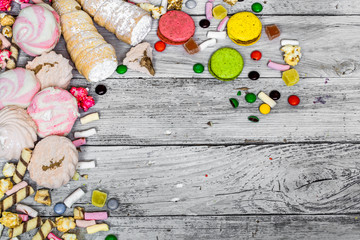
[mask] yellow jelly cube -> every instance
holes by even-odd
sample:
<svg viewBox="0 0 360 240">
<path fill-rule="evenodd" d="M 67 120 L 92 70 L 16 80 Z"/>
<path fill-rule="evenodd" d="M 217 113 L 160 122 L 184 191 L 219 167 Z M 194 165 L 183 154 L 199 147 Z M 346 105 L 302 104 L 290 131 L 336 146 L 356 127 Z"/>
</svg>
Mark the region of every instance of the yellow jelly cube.
<svg viewBox="0 0 360 240">
<path fill-rule="evenodd" d="M 96 190 L 94 190 L 92 194 L 92 205 L 96 206 L 97 207 L 103 207 L 105 205 L 107 198 L 107 194 L 103 192 Z"/>
<path fill-rule="evenodd" d="M 299 82 L 299 76 L 298 72 L 294 69 L 289 69 L 291 70 L 284 71 L 282 77 L 283 80 L 287 86 L 292 86 Z"/>
<path fill-rule="evenodd" d="M 214 18 L 217 19 L 222 19 L 226 17 L 227 15 L 227 11 L 222 5 L 218 5 L 214 7 L 212 11 L 213 13 Z"/>
</svg>

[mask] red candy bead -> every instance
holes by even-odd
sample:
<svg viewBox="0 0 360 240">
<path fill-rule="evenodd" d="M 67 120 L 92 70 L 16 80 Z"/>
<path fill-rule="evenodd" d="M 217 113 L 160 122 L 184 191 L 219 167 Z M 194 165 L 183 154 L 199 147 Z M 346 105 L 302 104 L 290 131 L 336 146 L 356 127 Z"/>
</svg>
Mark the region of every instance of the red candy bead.
<svg viewBox="0 0 360 240">
<path fill-rule="evenodd" d="M 159 52 L 161 52 L 165 50 L 166 46 L 166 45 L 163 41 L 159 41 L 155 43 L 155 50 Z"/>
<path fill-rule="evenodd" d="M 259 61 L 261 59 L 262 55 L 262 53 L 260 51 L 256 50 L 251 53 L 251 58 L 256 61 Z"/>
<path fill-rule="evenodd" d="M 295 95 L 290 95 L 292 96 L 289 96 L 288 100 L 289 104 L 293 106 L 297 106 L 300 102 L 300 101 L 299 97 Z"/>
</svg>

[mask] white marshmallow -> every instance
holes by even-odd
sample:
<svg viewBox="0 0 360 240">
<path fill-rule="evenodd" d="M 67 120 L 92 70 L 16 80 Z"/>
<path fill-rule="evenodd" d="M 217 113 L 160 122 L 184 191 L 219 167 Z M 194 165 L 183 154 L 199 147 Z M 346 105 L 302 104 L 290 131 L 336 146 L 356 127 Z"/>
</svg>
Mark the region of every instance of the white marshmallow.
<svg viewBox="0 0 360 240">
<path fill-rule="evenodd" d="M 84 124 L 89 123 L 93 121 L 99 120 L 99 114 L 96 112 L 85 116 L 81 118 L 80 119 L 81 124 Z"/>
<path fill-rule="evenodd" d="M 78 132 L 74 132 L 74 138 L 84 138 L 89 137 L 96 134 L 97 132 L 95 128 L 93 128 L 83 131 Z"/>
<path fill-rule="evenodd" d="M 281 47 L 282 46 L 288 45 L 299 46 L 299 41 L 295 40 L 287 39 L 282 39 L 280 43 L 281 43 Z"/>
<path fill-rule="evenodd" d="M 82 197 L 86 194 L 85 193 L 81 188 L 79 188 L 76 190 L 71 194 L 64 200 L 64 204 L 69 208 Z"/>
<path fill-rule="evenodd" d="M 227 35 L 226 31 L 220 31 L 222 32 L 216 31 L 208 31 L 207 36 L 209 38 L 222 39 L 226 39 Z"/>
<path fill-rule="evenodd" d="M 96 166 L 95 161 L 93 160 L 89 161 L 79 161 L 77 165 L 77 169 L 88 169 L 95 168 Z"/>
<path fill-rule="evenodd" d="M 258 97 L 261 100 L 265 103 L 269 105 L 272 108 L 274 108 L 276 104 L 277 103 L 266 94 L 263 92 L 259 92 Z"/>
<path fill-rule="evenodd" d="M 214 38 L 210 39 L 209 39 L 200 44 L 199 47 L 200 51 L 202 51 L 209 47 L 215 46 L 217 42 L 218 41 Z"/>
</svg>

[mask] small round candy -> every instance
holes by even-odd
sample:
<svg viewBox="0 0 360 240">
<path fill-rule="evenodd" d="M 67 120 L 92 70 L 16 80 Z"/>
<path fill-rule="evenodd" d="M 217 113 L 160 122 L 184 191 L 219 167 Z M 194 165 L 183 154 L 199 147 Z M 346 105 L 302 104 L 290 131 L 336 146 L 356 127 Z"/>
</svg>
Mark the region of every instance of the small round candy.
<svg viewBox="0 0 360 240">
<path fill-rule="evenodd" d="M 230 98 L 229 100 L 231 104 L 233 107 L 233 108 L 237 108 L 239 105 L 239 104 L 238 100 L 234 98 Z"/>
<path fill-rule="evenodd" d="M 276 100 L 280 99 L 281 95 L 277 90 L 274 90 L 270 92 L 269 97 L 273 99 L 274 100 Z"/>
<path fill-rule="evenodd" d="M 200 27 L 204 28 L 208 28 L 210 25 L 210 21 L 207 19 L 202 19 L 199 23 Z"/>
<path fill-rule="evenodd" d="M 155 50 L 159 52 L 163 52 L 164 51 L 166 47 L 166 43 L 162 42 L 164 41 L 159 41 L 157 42 L 156 42 L 154 46 Z"/>
<path fill-rule="evenodd" d="M 254 122 L 259 122 L 259 118 L 255 116 L 249 116 L 248 119 L 249 121 Z"/>
<path fill-rule="evenodd" d="M 256 12 L 257 13 L 261 12 L 263 10 L 263 6 L 259 3 L 257 2 L 253 4 L 252 5 L 252 11 Z"/>
<path fill-rule="evenodd" d="M 238 91 L 237 94 L 239 96 L 241 96 L 241 91 Z"/>
<path fill-rule="evenodd" d="M 101 84 L 100 84 L 96 86 L 95 91 L 98 95 L 104 95 L 107 91 L 107 90 L 106 86 L 105 86 Z"/>
<path fill-rule="evenodd" d="M 271 109 L 271 107 L 267 104 L 263 103 L 265 104 L 261 104 L 259 108 L 260 113 L 265 115 L 269 113 L 270 113 Z"/>
<path fill-rule="evenodd" d="M 113 198 L 112 198 L 110 199 L 109 199 L 107 203 L 107 207 L 111 210 L 114 210 L 118 208 L 119 207 L 119 203 L 117 199 Z"/>
<path fill-rule="evenodd" d="M 293 106 L 297 106 L 300 102 L 300 101 L 299 97 L 295 95 L 290 95 L 292 96 L 289 96 L 288 100 L 289 104 Z"/>
<path fill-rule="evenodd" d="M 57 203 L 54 207 L 54 212 L 60 215 L 64 213 L 66 210 L 66 205 L 64 203 L 61 202 Z"/>
<path fill-rule="evenodd" d="M 106 236 L 105 240 L 117 240 L 117 237 L 116 236 L 111 234 L 111 235 Z"/>
<path fill-rule="evenodd" d="M 185 4 L 186 7 L 190 9 L 192 9 L 196 7 L 197 5 L 196 1 L 192 0 L 188 0 Z"/>
<path fill-rule="evenodd" d="M 256 101 L 256 95 L 253 93 L 247 93 L 245 97 L 245 99 L 248 103 L 252 103 Z"/>
<path fill-rule="evenodd" d="M 202 64 L 198 63 L 194 65 L 193 68 L 194 72 L 197 73 L 202 73 L 204 70 L 204 66 Z"/>
<path fill-rule="evenodd" d="M 125 65 L 119 65 L 116 70 L 117 73 L 120 74 L 125 74 L 127 71 L 127 66 Z"/>
<path fill-rule="evenodd" d="M 248 76 L 251 80 L 255 80 L 259 79 L 260 75 L 257 71 L 253 71 L 249 72 Z"/>
<path fill-rule="evenodd" d="M 251 53 L 251 58 L 256 61 L 259 61 L 261 59 L 262 55 L 262 53 L 260 51 L 256 50 Z"/>
</svg>

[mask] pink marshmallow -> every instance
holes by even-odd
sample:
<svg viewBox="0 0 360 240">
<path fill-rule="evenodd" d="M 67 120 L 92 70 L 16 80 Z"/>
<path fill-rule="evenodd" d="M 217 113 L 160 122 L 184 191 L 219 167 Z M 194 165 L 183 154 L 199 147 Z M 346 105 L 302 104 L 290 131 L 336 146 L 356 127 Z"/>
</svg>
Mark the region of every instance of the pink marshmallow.
<svg viewBox="0 0 360 240">
<path fill-rule="evenodd" d="M 212 13 L 213 3 L 211 2 L 207 2 L 206 5 L 206 18 L 209 20 L 211 20 L 213 17 Z"/>
<path fill-rule="evenodd" d="M 76 146 L 74 147 L 79 147 L 85 144 L 86 144 L 86 139 L 84 138 L 81 138 L 77 139 L 71 142 Z"/>
<path fill-rule="evenodd" d="M 18 214 L 19 216 L 22 220 L 24 222 L 28 221 L 29 218 L 28 215 L 24 214 Z"/>
<path fill-rule="evenodd" d="M 24 181 L 23 181 L 19 183 L 14 186 L 13 187 L 13 188 L 7 191 L 6 190 L 6 195 L 8 195 L 8 196 L 20 190 L 28 185 L 28 183 Z"/>
<path fill-rule="evenodd" d="M 290 66 L 288 65 L 281 64 L 272 62 L 270 59 L 267 66 L 272 69 L 281 71 L 285 71 L 290 69 Z"/>
<path fill-rule="evenodd" d="M 106 212 L 85 212 L 84 217 L 85 220 L 106 220 L 108 217 L 108 213 Z"/>
<path fill-rule="evenodd" d="M 225 28 L 229 19 L 230 18 L 226 16 L 219 24 L 217 28 L 217 31 L 224 31 Z"/>
<path fill-rule="evenodd" d="M 61 240 L 63 239 L 56 236 L 56 235 L 50 232 L 47 236 L 48 239 Z"/>
<path fill-rule="evenodd" d="M 82 228 L 84 228 L 95 225 L 96 224 L 95 220 L 88 220 L 90 221 L 84 220 L 76 220 L 76 226 Z"/>
</svg>

